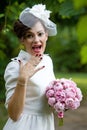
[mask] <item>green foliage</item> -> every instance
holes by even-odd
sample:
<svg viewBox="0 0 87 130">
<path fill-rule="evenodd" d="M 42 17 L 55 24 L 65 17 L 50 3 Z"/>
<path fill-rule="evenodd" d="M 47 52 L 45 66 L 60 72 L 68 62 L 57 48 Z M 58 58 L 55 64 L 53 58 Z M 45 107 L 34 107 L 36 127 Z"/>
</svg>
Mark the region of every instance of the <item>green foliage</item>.
<svg viewBox="0 0 87 130">
<path fill-rule="evenodd" d="M 85 6 L 87 6 L 87 0 L 73 0 L 74 2 L 74 7 L 77 9 L 81 8 Z"/>
<path fill-rule="evenodd" d="M 61 3 L 65 1 L 66 0 L 58 0 L 59 3 Z"/>
<path fill-rule="evenodd" d="M 4 14 L 0 14 L 0 18 L 4 17 Z"/>
<path fill-rule="evenodd" d="M 70 72 L 74 71 L 72 72 L 77 71 L 81 71 L 80 68 L 81 70 L 80 59 L 80 53 L 79 55 L 80 45 L 78 43 L 75 34 L 76 36 L 75 29 L 74 27 L 68 28 L 68 26 L 66 26 L 66 27 L 62 29 L 62 26 L 59 30 L 60 32 L 58 36 L 52 38 L 51 37 L 47 46 L 47 53 L 48 51 L 53 59 L 54 63 L 54 69 L 57 71 Z M 55 54 L 54 52 L 53 50 L 55 50 Z M 60 30 L 63 30 L 61 32 Z"/>
<path fill-rule="evenodd" d="M 3 128 L 8 118 L 7 110 L 6 109 L 3 102 L 0 102 L 0 130 L 3 130 Z"/>
<path fill-rule="evenodd" d="M 80 16 L 78 20 L 77 26 L 77 30 L 78 42 L 81 44 L 82 48 L 80 54 L 81 52 L 81 63 L 86 65 L 87 63 L 87 55 L 86 57 L 87 53 L 86 55 L 87 49 L 87 10 L 86 12 L 87 5 L 87 1 L 85 0 L 73 0 L 74 6 L 76 10 L 84 8 L 85 10 L 85 11 L 84 15 Z"/>
<path fill-rule="evenodd" d="M 18 17 L 20 13 L 26 6 L 26 4 L 24 3 L 19 4 L 17 1 L 12 4 L 8 4 L 10 5 L 6 6 L 5 11 L 5 28 L 3 29 L 8 29 L 6 28 L 11 29 L 12 29 L 14 21 L 17 19 L 18 19 Z M 10 24 L 9 25 L 9 23 L 10 23 Z"/>
<path fill-rule="evenodd" d="M 78 15 L 84 12 L 84 10 L 82 9 L 78 10 L 74 10 L 74 7 L 72 1 L 68 0 L 65 1 L 60 4 L 59 13 L 60 16 L 61 14 L 62 18 L 72 18 L 70 17 Z"/>
<path fill-rule="evenodd" d="M 83 45 L 83 46 L 80 53 L 81 55 L 81 62 L 82 64 L 86 64 L 87 62 L 87 45 Z"/>
<path fill-rule="evenodd" d="M 81 43 L 85 42 L 86 40 L 87 42 L 87 15 L 83 16 L 79 19 L 79 21 L 77 25 L 77 29 L 78 41 Z"/>
</svg>

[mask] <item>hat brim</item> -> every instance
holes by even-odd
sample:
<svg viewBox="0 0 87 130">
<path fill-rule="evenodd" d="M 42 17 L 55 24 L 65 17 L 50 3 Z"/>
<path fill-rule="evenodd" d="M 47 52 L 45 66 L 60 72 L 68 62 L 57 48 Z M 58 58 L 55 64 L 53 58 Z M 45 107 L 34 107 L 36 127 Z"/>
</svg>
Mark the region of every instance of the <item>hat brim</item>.
<svg viewBox="0 0 87 130">
<path fill-rule="evenodd" d="M 19 19 L 22 23 L 28 27 L 31 27 L 32 21 L 30 24 L 30 20 L 31 22 L 34 16 L 35 17 L 42 21 L 42 23 L 43 23 L 48 33 L 48 36 L 53 36 L 57 34 L 56 24 L 52 22 L 52 21 L 48 19 L 48 21 L 43 20 L 45 21 L 42 20 L 44 19 L 40 19 L 42 18 L 36 16 L 30 12 L 29 13 L 30 8 L 26 8 L 26 9 L 22 11 L 19 17 Z"/>
</svg>

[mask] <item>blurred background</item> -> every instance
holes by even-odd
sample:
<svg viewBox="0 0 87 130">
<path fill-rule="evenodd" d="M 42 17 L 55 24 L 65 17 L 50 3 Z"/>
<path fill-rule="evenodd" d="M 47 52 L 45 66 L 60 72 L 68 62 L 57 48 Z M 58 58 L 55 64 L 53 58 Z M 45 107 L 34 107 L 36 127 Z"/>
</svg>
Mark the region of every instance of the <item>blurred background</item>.
<svg viewBox="0 0 87 130">
<path fill-rule="evenodd" d="M 84 108 L 87 108 L 87 1 L 85 0 L 48 0 L 50 1 L 44 0 L 14 0 L 4 0 L 0 2 L 0 130 L 2 130 L 3 127 L 7 119 L 7 112 L 4 106 L 5 98 L 5 85 L 3 77 L 5 68 L 11 58 L 17 56 L 19 50 L 23 48 L 13 31 L 13 24 L 16 19 L 18 19 L 18 17 L 20 13 L 24 8 L 28 7 L 32 7 L 33 5 L 43 3 L 41 4 L 46 4 L 47 9 L 52 11 L 51 16 L 51 20 L 57 24 L 58 34 L 54 37 L 49 37 L 49 39 L 47 45 L 46 52 L 44 53 L 47 53 L 52 57 L 54 65 L 54 69 L 56 77 L 59 78 L 64 77 L 68 78 L 72 78 L 78 85 L 81 89 L 83 94 L 83 100 L 80 109 L 76 111 L 74 119 L 72 120 L 71 118 L 71 122 L 71 125 L 69 121 L 70 121 L 71 113 L 73 112 L 67 113 L 65 114 L 68 115 L 68 119 L 64 128 L 58 128 L 58 130 L 69 130 L 77 129 L 82 130 L 87 130 L 87 126 L 86 122 L 84 125 L 84 121 L 87 120 L 87 116 L 84 120 L 78 120 L 77 117 L 82 119 L 81 117 L 83 114 L 85 118 L 85 112 L 87 115 L 87 110 Z M 69 124 L 71 126 L 72 123 L 72 127 L 68 128 Z M 77 127 L 75 123 L 79 125 Z M 77 112 L 79 116 L 77 115 L 76 117 Z M 83 122 L 82 126 L 81 122 Z M 84 109 L 83 111 L 81 110 Z M 67 115 L 66 118 L 67 120 Z"/>
</svg>

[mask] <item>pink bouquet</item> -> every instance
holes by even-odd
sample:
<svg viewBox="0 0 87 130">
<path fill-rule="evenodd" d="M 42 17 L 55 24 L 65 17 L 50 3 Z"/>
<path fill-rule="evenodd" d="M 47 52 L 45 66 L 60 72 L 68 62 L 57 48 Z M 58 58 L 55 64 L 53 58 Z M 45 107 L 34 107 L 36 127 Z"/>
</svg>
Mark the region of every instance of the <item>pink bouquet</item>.
<svg viewBox="0 0 87 130">
<path fill-rule="evenodd" d="M 82 99 L 82 93 L 80 89 L 81 88 L 78 88 L 76 83 L 70 79 L 60 78 L 62 79 L 57 79 L 51 82 L 47 87 L 46 92 L 46 96 L 48 100 L 48 103 L 51 107 L 52 105 L 53 110 L 54 108 L 56 112 L 57 112 L 59 120 L 59 125 L 63 125 L 63 121 L 64 113 L 66 110 L 71 109 L 73 110 L 78 108 L 80 105 L 80 103 Z"/>
</svg>

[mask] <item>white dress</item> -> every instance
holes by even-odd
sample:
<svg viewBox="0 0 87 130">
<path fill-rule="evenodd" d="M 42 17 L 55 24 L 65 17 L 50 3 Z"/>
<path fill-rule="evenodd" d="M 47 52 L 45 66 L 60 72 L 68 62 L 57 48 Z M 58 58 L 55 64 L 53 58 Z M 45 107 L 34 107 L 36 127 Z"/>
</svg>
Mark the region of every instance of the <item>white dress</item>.
<svg viewBox="0 0 87 130">
<path fill-rule="evenodd" d="M 22 113 L 20 117 L 17 121 L 13 121 L 10 117 L 7 121 L 3 129 L 4 130 L 54 130 L 54 116 L 47 102 L 47 100 L 45 96 L 45 92 L 46 88 L 50 81 L 54 80 L 55 78 L 53 71 L 53 66 L 51 58 L 48 55 L 44 54 L 42 60 L 37 67 L 42 66 L 43 66 L 44 64 L 45 68 L 39 71 L 30 79 L 29 80 L 27 85 L 25 105 Z M 18 57 L 12 59 L 12 60 L 8 65 L 6 68 L 4 76 L 6 82 L 5 86 L 6 88 L 6 100 L 5 105 L 7 109 L 8 105 L 8 102 L 10 98 L 14 92 L 17 81 L 17 80 L 19 73 L 19 63 L 18 61 L 19 59 L 23 61 L 24 64 L 29 60 L 30 56 L 28 53 L 22 50 L 21 50 L 18 56 Z"/>
</svg>

